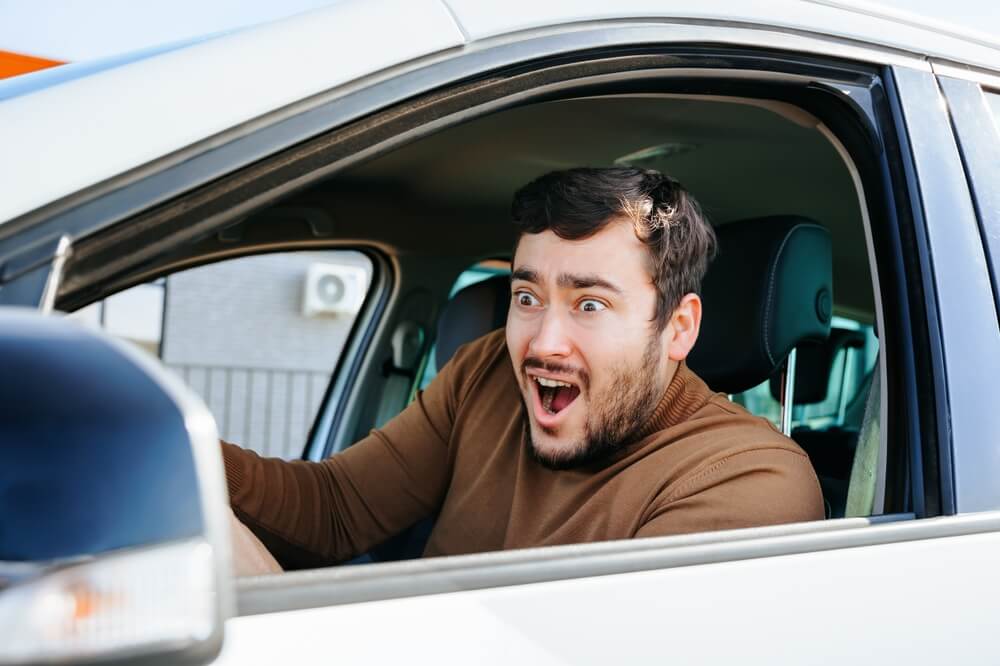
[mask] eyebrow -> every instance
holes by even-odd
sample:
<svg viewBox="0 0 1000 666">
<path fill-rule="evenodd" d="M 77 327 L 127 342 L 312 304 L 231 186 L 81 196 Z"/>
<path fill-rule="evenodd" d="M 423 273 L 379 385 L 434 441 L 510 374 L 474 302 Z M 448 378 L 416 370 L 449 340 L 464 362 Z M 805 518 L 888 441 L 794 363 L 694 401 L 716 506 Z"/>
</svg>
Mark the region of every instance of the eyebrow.
<svg viewBox="0 0 1000 666">
<path fill-rule="evenodd" d="M 595 274 L 580 274 L 562 273 L 557 276 L 558 287 L 573 289 L 584 289 L 596 287 L 605 289 L 619 295 L 623 294 L 623 290 L 613 283 Z M 520 280 L 536 284 L 540 283 L 537 271 L 525 267 L 513 271 L 511 275 L 511 281 Z"/>
<path fill-rule="evenodd" d="M 512 272 L 510 277 L 512 282 L 518 280 L 537 284 L 539 282 L 537 272 L 529 268 L 520 268 L 513 271 Z"/>
</svg>

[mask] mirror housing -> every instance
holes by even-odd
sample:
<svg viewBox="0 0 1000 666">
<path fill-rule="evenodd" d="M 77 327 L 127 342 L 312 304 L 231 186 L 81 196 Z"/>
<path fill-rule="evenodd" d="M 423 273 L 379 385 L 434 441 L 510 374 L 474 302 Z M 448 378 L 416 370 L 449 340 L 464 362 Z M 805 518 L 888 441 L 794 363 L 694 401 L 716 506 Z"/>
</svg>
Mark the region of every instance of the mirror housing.
<svg viewBox="0 0 1000 666">
<path fill-rule="evenodd" d="M 148 355 L 109 336 L 66 319 L 44 316 L 30 310 L 0 308 L 0 466 L 0 664 L 26 664 L 59 662 L 207 663 L 221 650 L 224 620 L 232 614 L 233 602 L 226 488 L 215 421 L 198 397 Z"/>
</svg>

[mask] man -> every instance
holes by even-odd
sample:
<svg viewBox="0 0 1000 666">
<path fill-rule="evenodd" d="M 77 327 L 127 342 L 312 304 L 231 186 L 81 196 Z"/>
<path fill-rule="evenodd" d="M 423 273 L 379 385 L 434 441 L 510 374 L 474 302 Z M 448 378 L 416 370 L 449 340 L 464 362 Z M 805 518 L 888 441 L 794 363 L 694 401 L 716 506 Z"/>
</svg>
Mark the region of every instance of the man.
<svg viewBox="0 0 1000 666">
<path fill-rule="evenodd" d="M 285 566 L 314 566 L 353 558 L 427 516 L 437 516 L 424 555 L 437 555 L 670 534 L 820 519 L 824 516 L 821 491 L 807 456 L 791 441 L 720 394 L 714 394 L 683 362 L 697 340 L 701 316 L 700 283 L 715 249 L 715 236 L 695 201 L 676 181 L 650 170 L 618 168 L 555 171 L 527 185 L 515 195 L 512 214 L 517 236 L 511 279 L 512 301 L 506 327 L 462 347 L 423 394 L 392 421 L 345 451 L 319 463 L 266 460 L 229 444 L 223 448 L 234 511 Z"/>
</svg>

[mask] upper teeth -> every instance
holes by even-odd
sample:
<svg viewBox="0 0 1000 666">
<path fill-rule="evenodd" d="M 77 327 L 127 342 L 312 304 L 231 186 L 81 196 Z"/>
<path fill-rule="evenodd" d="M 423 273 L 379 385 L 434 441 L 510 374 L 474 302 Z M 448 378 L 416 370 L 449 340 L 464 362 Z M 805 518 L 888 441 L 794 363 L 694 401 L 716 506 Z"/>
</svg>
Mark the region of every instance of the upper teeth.
<svg viewBox="0 0 1000 666">
<path fill-rule="evenodd" d="M 541 377 L 535 377 L 535 380 L 542 386 L 551 388 L 562 387 L 569 387 L 572 385 L 568 383 Z"/>
</svg>

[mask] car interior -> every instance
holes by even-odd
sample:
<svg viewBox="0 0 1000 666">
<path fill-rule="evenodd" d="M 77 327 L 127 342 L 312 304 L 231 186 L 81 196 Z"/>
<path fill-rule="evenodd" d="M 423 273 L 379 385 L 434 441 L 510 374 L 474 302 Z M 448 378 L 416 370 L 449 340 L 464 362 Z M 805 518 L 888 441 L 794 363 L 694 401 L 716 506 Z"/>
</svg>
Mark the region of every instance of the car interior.
<svg viewBox="0 0 1000 666">
<path fill-rule="evenodd" d="M 858 330 L 878 328 L 873 263 L 858 172 L 843 146 L 821 120 L 791 103 L 753 98 L 672 93 L 577 96 L 516 106 L 437 130 L 347 167 L 318 182 L 159 255 L 136 270 L 108 282 L 104 294 L 194 266 L 243 255 L 281 250 L 345 247 L 369 253 L 378 272 L 308 440 L 303 455 L 315 460 L 343 449 L 406 405 L 418 388 L 462 344 L 504 324 L 510 297 L 506 274 L 514 239 L 507 217 L 514 190 L 548 171 L 579 166 L 629 165 L 660 170 L 679 180 L 697 198 L 719 235 L 721 252 L 704 283 L 705 319 L 690 365 L 714 388 L 753 410 L 753 401 L 742 397 L 754 390 L 779 403 L 790 393 L 794 411 L 825 401 L 835 391 L 837 413 L 825 421 L 802 419 L 791 435 L 808 453 L 820 477 L 829 518 L 879 513 L 875 489 L 884 447 L 878 424 L 882 394 L 877 361 L 853 371 L 850 386 L 844 382 L 847 355 L 871 345 Z M 375 549 L 364 561 L 417 558 L 430 524 L 424 524 Z M 93 300 L 96 294 L 80 292 L 65 299 L 71 310 Z M 482 280 L 455 291 L 456 280 L 471 270 Z M 795 351 L 794 381 L 784 381 L 785 357 Z"/>
</svg>

